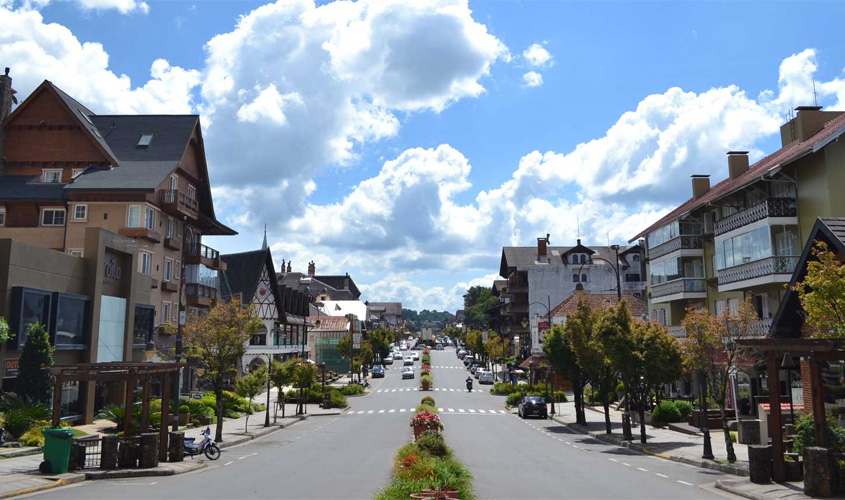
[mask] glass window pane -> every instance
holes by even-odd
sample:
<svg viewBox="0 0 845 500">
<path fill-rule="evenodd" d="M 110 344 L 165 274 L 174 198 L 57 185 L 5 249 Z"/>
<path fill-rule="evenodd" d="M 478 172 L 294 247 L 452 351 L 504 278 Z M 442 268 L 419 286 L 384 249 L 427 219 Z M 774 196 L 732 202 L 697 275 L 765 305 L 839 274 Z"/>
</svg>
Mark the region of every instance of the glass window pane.
<svg viewBox="0 0 845 500">
<path fill-rule="evenodd" d="M 76 298 L 59 296 L 59 302 L 57 310 L 55 344 L 57 347 L 64 346 L 86 346 L 86 335 L 85 328 L 87 321 L 88 301 Z"/>
<path fill-rule="evenodd" d="M 27 330 L 30 324 L 39 323 L 48 327 L 48 321 L 50 297 L 47 294 L 24 291 L 22 300 L 23 304 L 20 326 L 21 330 L 18 333 L 18 345 L 22 348 L 26 341 L 27 337 Z"/>
</svg>

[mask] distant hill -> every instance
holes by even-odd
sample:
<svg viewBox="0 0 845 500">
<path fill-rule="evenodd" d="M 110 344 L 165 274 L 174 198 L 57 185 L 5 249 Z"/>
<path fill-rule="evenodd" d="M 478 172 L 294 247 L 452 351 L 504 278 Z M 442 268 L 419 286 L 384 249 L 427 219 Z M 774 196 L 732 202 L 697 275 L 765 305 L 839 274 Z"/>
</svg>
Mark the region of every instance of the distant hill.
<svg viewBox="0 0 845 500">
<path fill-rule="evenodd" d="M 424 327 L 431 328 L 442 329 L 444 326 L 446 318 L 450 313 L 443 311 L 429 310 L 425 309 L 418 312 L 416 310 L 403 308 L 402 313 L 403 320 L 411 322 L 415 330 L 418 330 Z"/>
</svg>

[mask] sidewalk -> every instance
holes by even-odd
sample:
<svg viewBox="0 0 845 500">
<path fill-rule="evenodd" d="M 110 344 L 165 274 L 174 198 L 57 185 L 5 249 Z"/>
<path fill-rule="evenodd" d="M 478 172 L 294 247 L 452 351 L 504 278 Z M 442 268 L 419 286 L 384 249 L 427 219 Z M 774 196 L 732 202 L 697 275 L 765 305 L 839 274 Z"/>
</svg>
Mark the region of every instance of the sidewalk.
<svg viewBox="0 0 845 500">
<path fill-rule="evenodd" d="M 107 471 L 95 469 L 77 471 L 59 475 L 44 475 L 38 472 L 38 468 L 43 459 L 42 453 L 33 455 L 10 458 L 0 460 L 0 499 L 26 494 L 91 479 L 110 479 L 177 475 L 206 467 L 205 460 L 198 457 L 175 463 L 161 463 L 159 467 L 148 469 L 123 469 Z M 257 412 L 249 417 L 248 426 L 245 430 L 246 417 L 225 420 L 223 427 L 223 439 L 219 444 L 221 449 L 241 444 L 287 427 L 312 416 L 340 415 L 340 410 L 334 409 L 324 410 L 315 404 L 308 405 L 307 415 L 295 416 L 296 406 L 288 403 L 285 409 L 286 418 L 282 418 L 280 411 L 274 424 L 272 407 L 270 415 L 270 427 L 264 427 L 265 412 Z M 186 429 L 185 436 L 201 439 L 200 433 L 205 427 Z M 212 434 L 215 430 L 215 425 L 211 425 Z"/>
<path fill-rule="evenodd" d="M 625 441 L 622 435 L 622 413 L 611 408 L 610 413 L 613 434 L 606 434 L 603 409 L 600 407 L 593 409 L 585 407 L 587 426 L 576 424 L 574 402 L 556 404 L 557 415 L 553 419 L 578 432 L 587 434 L 601 441 L 678 462 L 740 476 L 748 476 L 748 461 L 747 446 L 734 443 L 734 448 L 738 461 L 734 463 L 727 463 L 725 446 L 722 433 L 718 431 L 711 431 L 711 444 L 716 460 L 706 460 L 701 458 L 703 447 L 703 436 L 686 434 L 663 428 L 657 428 L 646 424 L 647 444 L 640 444 L 639 425 L 632 425 L 633 442 Z"/>
</svg>

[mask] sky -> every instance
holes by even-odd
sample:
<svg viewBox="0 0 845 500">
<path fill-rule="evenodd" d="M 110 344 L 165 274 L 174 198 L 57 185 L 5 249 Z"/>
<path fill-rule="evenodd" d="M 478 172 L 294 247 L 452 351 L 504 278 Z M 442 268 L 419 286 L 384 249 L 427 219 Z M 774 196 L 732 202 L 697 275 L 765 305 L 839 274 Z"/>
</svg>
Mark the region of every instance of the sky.
<svg viewBox="0 0 845 500">
<path fill-rule="evenodd" d="M 691 195 L 690 174 L 709 174 L 713 184 L 727 177 L 727 150 L 749 150 L 754 161 L 779 148 L 779 128 L 793 107 L 817 103 L 828 109 L 845 109 L 845 42 L 838 22 L 845 14 L 845 2 L 777 1 L 725 2 L 378 0 L 343 1 L 283 0 L 273 3 L 218 0 L 0 0 L 0 66 L 8 66 L 21 98 L 47 78 L 97 113 L 200 114 L 217 217 L 239 232 L 239 236 L 206 238 L 206 243 L 226 253 L 260 248 L 265 224 L 275 263 L 290 261 L 302 273 L 313 259 L 319 274 L 350 274 L 369 301 L 402 301 L 406 308 L 452 310 L 462 307 L 462 295 L 470 285 L 491 285 L 498 272 L 502 246 L 529 245 L 549 233 L 552 245 L 573 245 L 579 234 L 585 244 L 624 243 Z"/>
</svg>

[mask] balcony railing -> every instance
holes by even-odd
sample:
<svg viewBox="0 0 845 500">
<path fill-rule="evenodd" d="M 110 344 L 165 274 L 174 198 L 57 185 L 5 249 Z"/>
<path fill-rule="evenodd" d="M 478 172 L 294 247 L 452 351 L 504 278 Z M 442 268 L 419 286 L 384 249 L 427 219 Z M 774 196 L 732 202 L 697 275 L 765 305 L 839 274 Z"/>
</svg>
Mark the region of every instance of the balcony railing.
<svg viewBox="0 0 845 500">
<path fill-rule="evenodd" d="M 213 287 L 194 283 L 187 283 L 185 287 L 188 303 L 192 306 L 211 306 L 217 299 L 217 289 Z"/>
<path fill-rule="evenodd" d="M 791 275 L 798 263 L 799 257 L 795 256 L 773 256 L 724 269 L 717 271 L 718 284 L 723 285 L 775 274 L 787 274 Z"/>
<path fill-rule="evenodd" d="M 671 295 L 682 293 L 702 293 L 706 291 L 706 283 L 704 278 L 683 278 L 656 285 L 652 285 L 652 297 L 656 298 Z"/>
<path fill-rule="evenodd" d="M 649 259 L 653 260 L 679 250 L 688 249 L 699 249 L 703 248 L 703 244 L 702 237 L 698 235 L 682 235 L 648 250 Z"/>
<path fill-rule="evenodd" d="M 676 338 L 686 338 L 687 334 L 685 328 L 681 326 L 670 325 L 667 328 L 668 333 L 672 336 Z"/>
<path fill-rule="evenodd" d="M 509 303 L 504 306 L 505 314 L 522 313 L 527 313 L 529 308 L 528 304 Z"/>
<path fill-rule="evenodd" d="M 622 282 L 622 288 L 623 292 L 637 292 L 646 290 L 647 286 L 647 282 L 643 281 L 629 281 L 627 282 Z"/>
<path fill-rule="evenodd" d="M 185 246 L 185 253 L 184 258 L 186 264 L 202 264 L 211 269 L 221 270 L 225 270 L 225 263 L 221 262 L 219 251 L 199 243 L 190 243 Z"/>
<path fill-rule="evenodd" d="M 720 235 L 760 220 L 770 217 L 793 217 L 797 216 L 796 200 L 792 198 L 772 198 L 731 215 L 715 223 L 715 235 Z"/>
<path fill-rule="evenodd" d="M 190 198 L 179 190 L 167 189 L 160 191 L 160 202 L 163 210 L 173 215 L 187 215 L 191 217 L 196 217 L 199 211 L 197 200 Z"/>
</svg>

